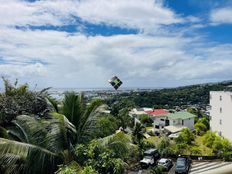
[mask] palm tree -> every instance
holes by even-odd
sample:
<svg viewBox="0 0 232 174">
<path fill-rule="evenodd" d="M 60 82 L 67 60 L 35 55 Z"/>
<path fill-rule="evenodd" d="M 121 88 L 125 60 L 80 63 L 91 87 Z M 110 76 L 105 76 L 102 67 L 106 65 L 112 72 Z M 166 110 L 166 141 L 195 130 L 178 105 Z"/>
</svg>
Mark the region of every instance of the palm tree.
<svg viewBox="0 0 232 174">
<path fill-rule="evenodd" d="M 75 136 L 75 127 L 68 121 L 66 117 L 60 114 L 55 113 L 51 113 L 50 118 L 44 119 L 46 118 L 39 119 L 26 115 L 22 115 L 18 116 L 7 126 L 4 129 L 8 139 L 4 138 L 0 139 L 0 169 L 5 173 L 51 173 L 55 171 L 58 165 L 65 161 L 65 157 L 64 153 L 66 149 L 70 150 L 70 146 Z"/>
<path fill-rule="evenodd" d="M 76 128 L 77 132 L 76 142 L 82 142 L 90 140 L 94 131 L 96 127 L 96 119 L 97 119 L 96 115 L 96 111 L 98 107 L 102 105 L 102 101 L 100 100 L 95 100 L 88 104 L 85 101 L 83 93 L 82 93 L 78 95 L 74 92 L 67 92 L 65 95 L 62 105 L 63 105 L 61 111 Z"/>
<path fill-rule="evenodd" d="M 75 126 L 71 124 L 65 116 L 61 114 L 51 112 L 52 110 L 46 105 L 45 98 L 42 91 L 40 92 L 33 92 L 29 91 L 27 85 L 23 85 L 19 87 L 13 86 L 7 81 L 5 79 L 5 93 L 0 94 L 0 148 L 0 173 L 10 174 L 27 173 L 33 174 L 42 173 L 52 173 L 57 169 L 57 165 L 62 163 L 70 157 L 66 155 L 72 145 L 72 143 L 76 136 L 76 131 Z M 23 111 L 25 115 L 21 115 Z"/>
<path fill-rule="evenodd" d="M 132 133 L 133 138 L 134 142 L 134 143 L 138 144 L 139 152 L 139 156 L 142 157 L 142 153 L 144 142 L 143 144 L 143 139 L 145 138 L 144 134 L 145 130 L 144 132 L 145 127 L 141 124 L 140 123 L 136 123 L 136 124 Z"/>
</svg>

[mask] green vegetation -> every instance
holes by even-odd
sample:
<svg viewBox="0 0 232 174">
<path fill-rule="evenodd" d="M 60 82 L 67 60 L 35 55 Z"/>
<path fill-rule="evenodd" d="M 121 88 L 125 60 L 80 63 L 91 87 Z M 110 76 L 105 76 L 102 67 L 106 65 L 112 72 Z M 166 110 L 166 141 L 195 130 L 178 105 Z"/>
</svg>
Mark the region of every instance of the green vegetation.
<svg viewBox="0 0 232 174">
<path fill-rule="evenodd" d="M 174 106 L 178 106 L 186 108 L 186 106 L 193 105 L 198 105 L 203 107 L 209 104 L 209 92 L 212 91 L 224 90 L 228 87 L 227 86 L 232 84 L 231 80 L 226 82 L 212 84 L 196 85 L 195 85 L 183 87 L 157 90 L 150 91 L 125 93 L 114 96 L 106 102 L 108 103 L 108 104 L 113 106 L 114 110 L 123 108 L 128 107 L 128 108 L 137 106 L 138 107 L 144 107 L 163 108 L 170 109 L 176 107 Z"/>
<path fill-rule="evenodd" d="M 114 117 L 113 116 L 108 114 L 109 115 L 106 115 L 100 116 L 96 123 L 95 136 L 97 138 L 101 138 L 114 134 L 117 129 L 118 129 L 119 125 L 118 120 Z"/>
<path fill-rule="evenodd" d="M 70 149 L 70 143 L 72 143 L 72 139 L 76 136 L 76 131 L 74 126 L 68 121 L 64 115 L 58 114 L 53 114 L 53 111 L 47 103 L 46 96 L 47 96 L 46 89 L 39 92 L 33 92 L 29 91 L 28 86 L 24 85 L 17 87 L 17 82 L 14 86 L 4 79 L 5 85 L 5 92 L 0 95 L 0 112 L 2 116 L 0 120 L 1 134 L 2 135 L 0 142 L 0 173 L 49 173 L 54 172 L 57 168 L 57 164 L 60 164 L 67 159 L 69 155 L 64 153 L 66 151 Z"/>
<path fill-rule="evenodd" d="M 94 137 L 92 137 L 94 130 L 96 127 L 96 123 L 97 119 L 94 114 L 97 108 L 102 105 L 102 101 L 98 100 L 96 100 L 92 101 L 88 106 L 86 102 L 85 102 L 83 94 L 81 94 L 77 95 L 76 93 L 72 92 L 67 92 L 65 95 L 62 108 L 61 113 L 65 115 L 72 124 L 76 127 L 77 133 L 76 142 L 83 142 L 91 140 Z"/>
<path fill-rule="evenodd" d="M 139 119 L 143 125 L 144 124 L 147 128 L 148 126 L 151 127 L 152 126 L 153 120 L 152 119 L 149 115 L 143 114 L 144 115 L 140 115 Z"/>
<path fill-rule="evenodd" d="M 198 109 L 188 108 L 188 111 L 199 116 L 196 120 L 195 129 L 194 133 L 188 129 L 184 129 L 180 132 L 179 137 L 173 140 L 162 134 L 158 137 L 150 133 L 150 138 L 147 134 L 150 130 L 152 121 L 149 115 L 143 115 L 139 118 L 141 122 L 134 125 L 134 121 L 129 115 L 129 109 L 134 106 L 139 101 L 129 100 L 125 94 L 121 95 L 124 99 L 111 105 L 112 112 L 106 114 L 101 112 L 103 101 L 97 100 L 87 101 L 83 94 L 77 94 L 74 92 L 66 92 L 63 101 L 57 101 L 50 96 L 46 89 L 38 92 L 30 91 L 28 85 L 18 85 L 17 81 L 13 86 L 4 78 L 5 92 L 0 94 L 0 173 L 6 174 L 10 173 L 21 174 L 34 174 L 41 173 L 48 174 L 52 173 L 61 174 L 122 174 L 137 164 L 142 157 L 144 151 L 148 148 L 157 148 L 162 157 L 167 157 L 180 154 L 189 155 L 214 155 L 226 160 L 230 160 L 232 148 L 231 143 L 227 140 L 210 131 L 209 121 Z M 152 168 L 152 173 L 163 173 L 162 169 L 159 167 Z M 175 91 L 182 91 L 184 96 L 189 93 L 183 89 L 179 88 Z M 190 91 L 200 92 L 198 88 L 194 91 L 192 86 Z M 145 92 L 143 97 L 148 97 Z M 167 89 L 162 92 L 171 90 L 172 89 Z M 222 88 L 224 85 L 217 85 Z M 206 85 L 208 90 L 210 85 Z M 202 88 L 206 90 L 204 86 Z"/>
<path fill-rule="evenodd" d="M 122 109 L 115 115 L 105 114 L 98 113 L 98 108 L 104 103 L 99 100 L 93 100 L 88 103 L 83 94 L 77 94 L 73 92 L 67 92 L 63 100 L 59 102 L 49 96 L 47 89 L 38 92 L 30 91 L 27 85 L 17 86 L 17 82 L 12 86 L 8 81 L 4 79 L 5 85 L 5 92 L 0 94 L 0 173 L 23 173 L 27 174 L 46 173 L 51 173 L 68 174 L 72 173 L 87 174 L 109 173 L 116 174 L 124 173 L 128 167 L 131 161 L 137 162 L 139 154 L 138 147 L 133 142 L 130 134 L 126 135 L 123 131 L 115 133 L 119 127 L 126 128 L 133 125 L 133 121 L 128 115 L 128 108 Z"/>
</svg>

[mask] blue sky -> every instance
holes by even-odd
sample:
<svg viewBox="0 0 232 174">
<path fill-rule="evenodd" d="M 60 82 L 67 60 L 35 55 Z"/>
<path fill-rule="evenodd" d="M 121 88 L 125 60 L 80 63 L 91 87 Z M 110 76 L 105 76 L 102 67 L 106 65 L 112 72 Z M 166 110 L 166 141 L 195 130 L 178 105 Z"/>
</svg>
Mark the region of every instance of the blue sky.
<svg viewBox="0 0 232 174">
<path fill-rule="evenodd" d="M 22 82 L 27 82 L 33 85 L 38 84 L 39 88 L 48 86 L 57 87 L 109 87 L 107 80 L 114 75 L 118 75 L 124 82 L 123 87 L 167 87 L 209 82 L 215 82 L 231 79 L 232 69 L 232 1 L 228 0 L 129 0 L 46 0 L 40 1 L 10 0 L 0 2 L 0 75 L 13 79 L 17 78 Z"/>
</svg>

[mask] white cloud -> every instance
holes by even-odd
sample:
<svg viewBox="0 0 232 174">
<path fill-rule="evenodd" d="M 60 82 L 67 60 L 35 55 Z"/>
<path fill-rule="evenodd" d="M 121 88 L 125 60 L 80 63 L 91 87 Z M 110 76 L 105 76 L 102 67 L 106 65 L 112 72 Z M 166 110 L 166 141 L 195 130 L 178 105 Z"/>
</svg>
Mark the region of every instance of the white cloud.
<svg viewBox="0 0 232 174">
<path fill-rule="evenodd" d="M 232 23 L 232 9 L 231 7 L 228 7 L 224 8 L 215 9 L 211 12 L 210 17 L 211 21 L 215 24 L 227 23 L 230 24 Z"/>
<path fill-rule="evenodd" d="M 32 64 L 28 64 L 24 65 L 19 63 L 20 64 L 0 64 L 0 72 L 1 76 L 11 77 L 18 78 L 35 78 L 37 76 L 43 76 L 47 73 L 46 70 L 45 66 L 39 63 Z"/>
<path fill-rule="evenodd" d="M 94 36 L 88 37 L 80 33 L 71 35 L 65 32 L 51 31 L 41 31 L 19 30 L 6 28 L 0 29 L 0 33 L 3 33 L 0 38 L 0 57 L 4 58 L 3 61 L 12 63 L 9 65 L 1 65 L 1 69 L 0 73 L 6 75 L 17 78 L 18 76 L 33 79 L 39 79 L 40 85 L 44 86 L 81 87 L 87 86 L 92 87 L 107 86 L 107 79 L 116 74 L 122 78 L 125 86 L 156 86 L 172 85 L 173 81 L 180 85 L 190 80 L 194 82 L 204 79 L 211 80 L 216 78 L 219 79 L 230 78 L 232 61 L 232 45 L 204 45 L 203 41 L 196 38 L 189 38 L 178 36 L 163 36 L 158 37 L 141 34 L 135 35 L 118 35 L 105 37 L 103 36 Z M 33 63 L 34 60 L 39 60 L 47 64 L 37 63 Z M 15 66 L 12 62 L 16 62 Z M 27 64 L 26 62 L 32 62 Z"/>
<path fill-rule="evenodd" d="M 19 78 L 33 82 L 38 83 L 42 86 L 77 87 L 92 87 L 107 86 L 107 79 L 114 75 L 118 75 L 124 82 L 124 86 L 171 86 L 174 82 L 180 85 L 186 83 L 186 81 L 196 82 L 203 79 L 209 80 L 230 78 L 232 61 L 232 45 L 211 43 L 201 39 L 201 36 L 187 37 L 182 34 L 183 30 L 189 30 L 189 28 L 179 29 L 179 32 L 171 32 L 169 28 L 163 28 L 163 25 L 167 25 L 184 22 L 196 23 L 200 20 L 193 16 L 183 18 L 174 13 L 172 10 L 163 6 L 162 1 L 144 0 L 97 0 L 82 0 L 78 1 L 70 0 L 37 1 L 33 3 L 16 0 L 10 0 L 0 2 L 0 75 L 5 75 L 14 78 Z M 20 30 L 13 27 L 17 25 L 21 26 L 30 25 L 38 26 L 51 25 L 66 25 L 74 22 L 73 16 L 77 16 L 86 21 L 97 24 L 103 24 L 131 28 L 137 28 L 145 31 L 138 34 L 116 35 L 106 37 L 104 36 L 87 36 L 82 33 L 78 32 L 70 34 L 65 32 L 52 30 L 32 30 L 28 29 Z M 146 34 L 152 30 L 152 35 Z"/>
<path fill-rule="evenodd" d="M 132 28 L 145 29 L 143 30 L 154 28 L 160 25 L 166 25 L 178 23 L 183 22 L 183 19 L 179 18 L 171 9 L 164 7 L 161 1 L 147 0 L 116 0 L 81 0 L 78 6 L 77 13 L 82 19 L 92 23 L 100 24 L 102 23 L 109 24 L 115 26 L 119 26 Z"/>
<path fill-rule="evenodd" d="M 71 0 L 53 1 L 36 1 L 32 3 L 30 2 L 19 0 L 1 0 L 0 3 L 0 25 L 5 26 L 21 26 L 30 25 L 37 26 L 50 25 L 59 26 L 72 23 L 73 19 L 69 16 L 71 15 L 75 12 L 76 8 L 77 2 Z"/>
<path fill-rule="evenodd" d="M 185 21 L 182 18 L 177 16 L 172 10 L 168 8 L 163 6 L 162 1 L 152 0 L 105 0 L 82 0 L 78 1 L 74 0 L 67 0 L 39 1 L 31 2 L 16 0 L 10 0 L 6 1 L 2 1 L 0 4 L 0 25 L 7 26 L 23 26 L 28 25 L 37 26 L 50 25 L 59 26 L 63 25 L 72 24 L 76 22 L 74 17 L 78 17 L 85 21 L 96 24 L 103 24 L 116 26 L 128 28 L 133 28 L 143 30 L 147 30 L 151 31 L 155 29 L 161 25 L 166 25 L 180 23 Z M 196 21 L 196 17 L 189 17 L 193 20 Z"/>
</svg>

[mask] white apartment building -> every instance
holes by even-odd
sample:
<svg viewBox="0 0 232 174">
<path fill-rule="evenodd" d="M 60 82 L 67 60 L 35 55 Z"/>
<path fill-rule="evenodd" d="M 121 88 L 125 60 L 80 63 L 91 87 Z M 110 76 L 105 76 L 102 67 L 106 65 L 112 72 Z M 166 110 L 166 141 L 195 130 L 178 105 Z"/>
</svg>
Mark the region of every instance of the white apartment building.
<svg viewBox="0 0 232 174">
<path fill-rule="evenodd" d="M 214 131 L 215 131 L 220 135 L 224 137 L 230 139 L 228 140 L 232 141 L 232 92 L 228 91 L 211 91 L 210 94 L 210 107 L 211 105 L 210 114 L 210 118 L 211 118 L 210 122 L 211 130 Z"/>
</svg>

